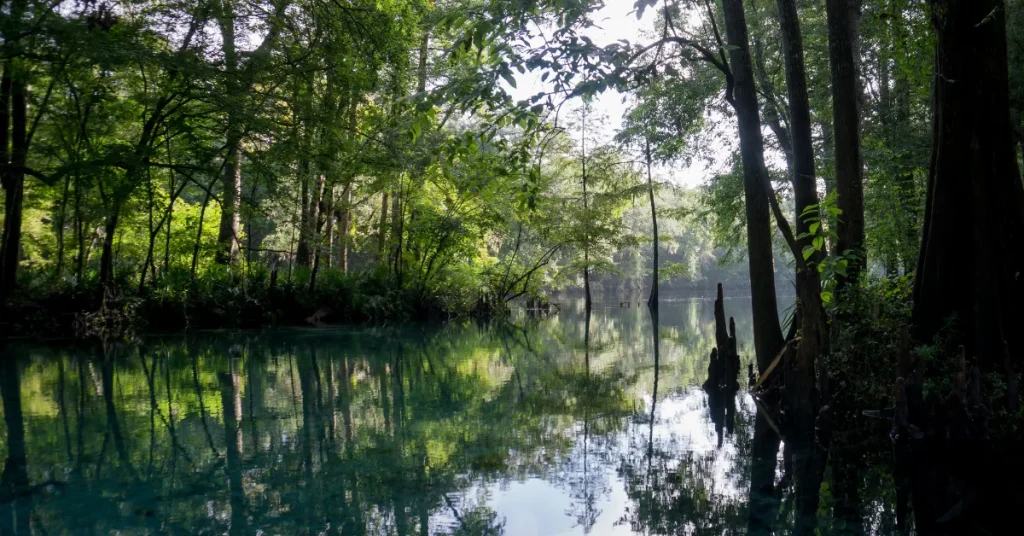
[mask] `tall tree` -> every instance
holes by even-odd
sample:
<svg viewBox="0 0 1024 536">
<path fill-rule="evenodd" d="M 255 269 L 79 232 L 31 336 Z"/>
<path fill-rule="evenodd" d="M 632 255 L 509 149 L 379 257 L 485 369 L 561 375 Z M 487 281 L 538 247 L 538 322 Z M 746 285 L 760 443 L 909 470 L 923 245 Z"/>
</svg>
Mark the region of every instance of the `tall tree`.
<svg viewBox="0 0 1024 536">
<path fill-rule="evenodd" d="M 792 179 L 797 216 L 795 224 L 798 234 L 808 233 L 810 224 L 800 216 L 806 208 L 818 203 L 815 173 L 814 151 L 811 133 L 811 120 L 802 37 L 795 0 L 777 0 L 779 26 L 782 39 L 782 48 L 788 93 L 789 111 L 789 133 L 791 137 L 792 165 Z M 810 239 L 803 239 L 801 243 L 807 243 Z"/>
<path fill-rule="evenodd" d="M 854 278 L 866 261 L 864 257 L 864 202 L 860 132 L 860 86 L 858 76 L 858 26 L 860 14 L 860 0 L 826 0 L 833 109 L 833 142 L 835 154 L 835 187 L 838 195 L 837 204 L 842 213 L 837 224 L 838 241 L 836 246 L 840 254 L 851 249 L 861 258 L 851 266 L 850 277 Z"/>
<path fill-rule="evenodd" d="M 284 24 L 283 17 L 292 0 L 272 0 L 266 10 L 268 14 L 267 31 L 259 46 L 245 54 L 238 50 L 237 40 L 239 12 L 238 0 L 220 0 L 214 8 L 222 42 L 224 89 L 226 112 L 226 154 L 223 167 L 223 190 L 221 202 L 221 218 L 218 232 L 216 262 L 227 265 L 237 259 L 240 246 L 241 218 L 242 164 L 243 154 L 242 141 L 247 126 L 244 112 L 246 105 L 243 99 L 251 88 L 255 75 L 266 66 L 276 45 Z"/>
<path fill-rule="evenodd" d="M 928 343 L 952 317 L 959 340 L 965 345 L 969 355 L 977 356 L 985 370 L 992 370 L 1002 361 L 1004 340 L 1012 357 L 1024 353 L 1024 315 L 1020 305 L 1024 299 L 1024 249 L 1024 188 L 1017 165 L 1010 122 L 1005 7 L 1003 0 L 930 0 L 937 39 L 932 158 L 928 184 L 923 235 L 914 292 L 913 324 L 917 340 Z"/>
<path fill-rule="evenodd" d="M 755 348 L 759 372 L 763 373 L 782 347 L 783 337 L 778 316 L 772 247 L 772 232 L 767 187 L 770 183 L 764 159 L 764 146 L 761 131 L 761 124 L 746 23 L 742 0 L 722 0 L 729 55 L 729 100 L 737 116 L 744 181 L 744 196 L 747 221 L 747 238 Z"/>
<path fill-rule="evenodd" d="M 9 16 L 2 28 L 4 59 L 2 77 L 0 81 L 0 165 L 4 166 L 0 174 L 0 182 L 5 193 L 4 215 L 2 241 L 0 245 L 0 310 L 4 307 L 15 287 L 21 251 L 22 217 L 24 202 L 25 165 L 28 152 L 28 119 L 27 115 L 28 89 L 28 66 L 18 49 L 21 44 L 22 21 L 27 7 L 25 0 L 12 0 Z"/>
</svg>

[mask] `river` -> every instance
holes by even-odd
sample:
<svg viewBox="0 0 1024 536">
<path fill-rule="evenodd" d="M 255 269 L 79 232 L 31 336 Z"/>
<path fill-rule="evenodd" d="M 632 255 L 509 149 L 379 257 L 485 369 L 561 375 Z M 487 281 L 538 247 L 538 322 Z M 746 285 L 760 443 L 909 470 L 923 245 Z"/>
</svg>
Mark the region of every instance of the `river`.
<svg viewBox="0 0 1024 536">
<path fill-rule="evenodd" d="M 2 373 L 4 423 L 0 424 L 0 455 L 6 460 L 0 493 L 0 534 L 178 534 L 573 535 L 786 533 L 793 523 L 791 486 L 764 495 L 783 479 L 783 458 L 776 435 L 743 388 L 725 410 L 701 390 L 714 340 L 713 300 L 664 301 L 655 326 L 646 307 L 597 302 L 588 318 L 580 302 L 567 303 L 558 315 L 530 320 L 520 313 L 508 321 L 483 325 L 467 320 L 420 327 L 320 328 L 153 337 L 134 343 L 71 346 L 18 343 L 7 347 Z M 857 505 L 835 493 L 826 474 L 818 522 L 822 534 L 843 534 L 851 525 L 864 532 L 892 534 L 894 492 L 884 463 L 866 463 L 856 478 Z M 727 314 L 735 317 L 744 372 L 752 356 L 750 308 L 746 298 L 726 300 Z"/>
</svg>

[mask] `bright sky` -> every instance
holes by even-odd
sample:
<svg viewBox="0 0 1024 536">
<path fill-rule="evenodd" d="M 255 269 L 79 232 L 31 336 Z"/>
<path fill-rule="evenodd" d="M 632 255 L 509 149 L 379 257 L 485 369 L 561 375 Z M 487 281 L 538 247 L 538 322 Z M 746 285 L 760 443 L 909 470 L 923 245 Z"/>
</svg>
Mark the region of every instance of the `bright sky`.
<svg viewBox="0 0 1024 536">
<path fill-rule="evenodd" d="M 652 32 L 656 14 L 656 9 L 648 9 L 641 20 L 637 20 L 634 10 L 634 0 L 605 0 L 605 6 L 593 17 L 597 27 L 585 33 L 598 45 L 607 45 L 623 39 L 635 44 L 647 42 L 651 39 L 644 35 Z M 656 179 L 688 187 L 700 186 L 714 173 L 723 171 L 727 163 L 728 147 L 711 147 L 716 163 L 710 167 L 701 159 L 693 159 L 691 166 L 680 165 L 669 167 L 660 167 L 655 170 Z M 614 90 L 609 90 L 596 97 L 593 103 L 595 110 L 607 117 L 606 129 L 602 136 L 609 140 L 620 127 L 629 104 L 625 95 Z M 524 74 L 515 73 L 517 88 L 506 87 L 515 100 L 525 99 L 540 92 L 552 90 L 551 84 L 540 81 L 539 74 L 528 72 Z"/>
</svg>

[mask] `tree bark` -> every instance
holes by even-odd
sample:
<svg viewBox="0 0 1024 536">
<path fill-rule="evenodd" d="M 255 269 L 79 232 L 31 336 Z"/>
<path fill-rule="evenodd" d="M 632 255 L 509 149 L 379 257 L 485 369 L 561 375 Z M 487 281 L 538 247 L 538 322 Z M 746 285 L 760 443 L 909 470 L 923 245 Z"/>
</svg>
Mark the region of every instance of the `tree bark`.
<svg viewBox="0 0 1024 536">
<path fill-rule="evenodd" d="M 764 161 L 764 150 L 756 91 L 750 55 L 747 29 L 742 0 L 722 0 L 733 83 L 731 103 L 736 113 L 739 130 L 741 156 L 744 178 L 744 190 L 750 279 L 755 352 L 759 371 L 764 371 L 782 347 L 783 339 L 778 316 L 772 247 L 772 231 L 765 185 L 770 184 Z"/>
<path fill-rule="evenodd" d="M 84 228 L 85 224 L 81 207 L 82 195 L 82 187 L 80 183 L 80 177 L 76 174 L 75 178 L 74 203 L 75 230 L 77 246 L 76 259 L 76 285 L 81 285 L 84 274 L 84 268 L 86 253 Z"/>
<path fill-rule="evenodd" d="M 238 77 L 238 60 L 235 41 L 235 16 L 231 0 L 222 0 L 218 19 L 222 40 L 222 48 L 226 81 L 226 93 L 228 110 L 227 117 L 226 154 L 222 183 L 223 189 L 217 251 L 215 260 L 219 264 L 230 264 L 236 261 L 239 250 L 241 184 L 241 126 L 238 111 L 240 92 L 240 81 Z"/>
<path fill-rule="evenodd" d="M 218 264 L 233 264 L 237 259 L 239 251 L 241 191 L 241 159 L 240 136 L 236 133 L 230 133 L 228 141 L 228 154 L 222 181 L 223 189 L 221 204 L 222 209 L 218 234 L 218 246 L 216 260 Z"/>
<path fill-rule="evenodd" d="M 1004 1 L 1000 0 L 930 0 L 937 37 L 932 161 L 928 184 L 924 229 L 915 283 L 912 321 L 916 340 L 928 344 L 954 314 L 955 341 L 964 344 L 969 356 L 977 356 L 984 371 L 994 371 L 1001 365 L 1002 345 L 1006 340 L 1011 357 L 1024 355 L 1024 317 L 1020 305 L 1024 296 L 1024 191 L 1016 162 L 1009 116 L 1008 75 Z"/>
<path fill-rule="evenodd" d="M 4 164 L 8 163 L 8 154 L 11 168 L 0 176 L 0 182 L 5 192 L 4 226 L 0 246 L 0 309 L 4 306 L 16 287 L 17 273 L 20 261 L 23 205 L 24 201 L 24 175 L 23 168 L 26 162 L 27 152 L 27 86 L 22 70 L 10 59 L 5 63 L 0 90 L 0 128 L 4 133 L 2 154 Z M 7 152 L 8 140 L 10 144 L 10 153 Z M 8 125 L 11 125 L 8 139 Z"/>
<path fill-rule="evenodd" d="M 304 266 L 308 267 L 310 264 L 310 228 L 312 219 L 311 214 L 310 187 L 309 182 L 311 177 L 309 170 L 310 166 L 308 160 L 304 160 L 300 165 L 300 179 L 301 183 L 300 192 L 300 204 L 299 237 L 296 252 L 296 261 L 298 266 Z"/>
<path fill-rule="evenodd" d="M 113 282 L 114 270 L 114 253 L 113 246 L 114 238 L 119 220 L 120 212 L 120 204 L 114 201 L 114 205 L 105 219 L 104 224 L 104 235 L 102 245 L 102 249 L 100 271 L 100 281 L 101 285 L 104 289 L 108 289 Z"/>
<path fill-rule="evenodd" d="M 592 304 L 590 281 L 589 262 L 589 233 L 585 233 L 584 240 L 584 260 L 583 275 L 585 299 L 585 308 L 588 313 L 588 319 Z M 589 223 L 589 214 L 587 185 L 588 181 L 587 177 L 585 156 L 584 155 L 583 164 L 582 189 L 583 199 L 584 217 Z"/>
<path fill-rule="evenodd" d="M 313 223 L 314 227 L 313 231 L 312 266 L 309 283 L 309 293 L 314 292 L 316 280 L 319 271 L 323 254 L 323 233 L 325 225 L 327 226 L 327 233 L 329 237 L 331 230 L 330 223 L 332 216 L 329 197 L 333 188 L 327 185 L 325 176 L 321 174 L 317 191 L 317 198 L 314 203 Z"/>
<path fill-rule="evenodd" d="M 197 233 L 193 251 L 190 274 L 192 280 L 195 280 L 197 274 L 198 262 L 202 240 L 202 235 L 206 210 L 212 193 L 212 189 L 207 189 L 206 193 L 201 206 L 199 217 Z"/>
<path fill-rule="evenodd" d="M 345 186 L 342 197 L 339 220 L 339 233 L 338 244 L 339 258 L 338 265 L 344 274 L 348 274 L 349 259 L 348 256 L 349 253 L 348 240 L 350 232 L 351 218 L 351 207 L 352 185 L 350 184 Z"/>
<path fill-rule="evenodd" d="M 798 235 L 809 231 L 809 225 L 801 216 L 806 208 L 818 203 L 814 157 L 811 132 L 811 118 L 801 33 L 795 0 L 777 0 L 777 4 L 787 85 L 790 114 L 790 126 L 789 131 L 792 137 L 792 178 L 796 209 L 796 220 L 795 224 Z M 805 238 L 799 241 L 801 247 L 811 241 Z"/>
<path fill-rule="evenodd" d="M 379 264 L 386 264 L 387 257 L 386 244 L 386 239 L 387 235 L 386 226 L 388 219 L 388 215 L 389 193 L 385 190 L 382 194 L 381 205 L 381 212 L 378 225 L 377 241 L 378 261 Z"/>
<path fill-rule="evenodd" d="M 826 0 L 826 6 L 833 108 L 835 164 L 835 185 L 838 196 L 837 205 L 842 212 L 837 225 L 837 252 L 843 254 L 850 249 L 856 253 L 860 259 L 850 263 L 849 280 L 855 280 L 860 269 L 866 265 L 864 246 L 864 219 L 862 165 L 859 116 L 860 96 L 857 59 L 859 53 L 857 49 L 860 0 Z"/>
<path fill-rule="evenodd" d="M 645 151 L 647 174 L 648 192 L 651 210 L 652 226 L 652 285 L 648 303 L 652 310 L 656 310 L 658 306 L 659 294 L 659 245 L 658 226 L 654 188 L 651 171 L 652 159 L 650 141 L 646 139 Z"/>
</svg>

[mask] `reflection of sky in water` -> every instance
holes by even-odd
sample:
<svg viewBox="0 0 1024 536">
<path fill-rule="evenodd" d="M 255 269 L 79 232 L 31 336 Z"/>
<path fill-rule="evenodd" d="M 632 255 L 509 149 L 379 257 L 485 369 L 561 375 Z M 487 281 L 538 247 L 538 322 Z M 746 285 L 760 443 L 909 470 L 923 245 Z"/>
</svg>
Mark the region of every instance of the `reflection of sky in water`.
<svg viewBox="0 0 1024 536">
<path fill-rule="evenodd" d="M 633 531 L 623 517 L 630 504 L 623 480 L 616 474 L 616 465 L 596 464 L 590 477 L 606 486 L 592 509 L 599 513 L 593 525 L 585 532 L 573 515 L 577 505 L 573 497 L 568 494 L 564 483 L 556 478 L 532 478 L 481 485 L 477 483 L 462 496 L 466 501 L 475 505 L 486 504 L 504 520 L 505 535 L 549 535 L 554 536 L 588 534 L 595 536 L 633 535 Z M 609 457 L 615 461 L 629 455 L 630 448 L 646 449 L 649 437 L 657 444 L 673 446 L 672 450 L 681 454 L 691 453 L 699 457 L 713 454 L 714 494 L 743 502 L 748 493 L 745 482 L 740 482 L 730 473 L 738 455 L 734 437 L 726 437 L 720 449 L 715 427 L 709 418 L 706 393 L 699 389 L 690 389 L 686 393 L 657 400 L 655 425 L 651 435 L 647 422 L 634 422 L 617 438 L 607 443 L 614 445 Z M 751 396 L 741 393 L 737 398 L 737 410 L 750 415 L 757 409 Z M 453 516 L 443 514 L 434 522 L 442 527 L 458 523 Z M 569 457 L 576 460 L 583 457 L 583 445 L 578 443 Z M 646 407 L 650 407 L 651 397 L 646 395 Z M 579 479 L 579 466 L 574 468 Z"/>
</svg>

